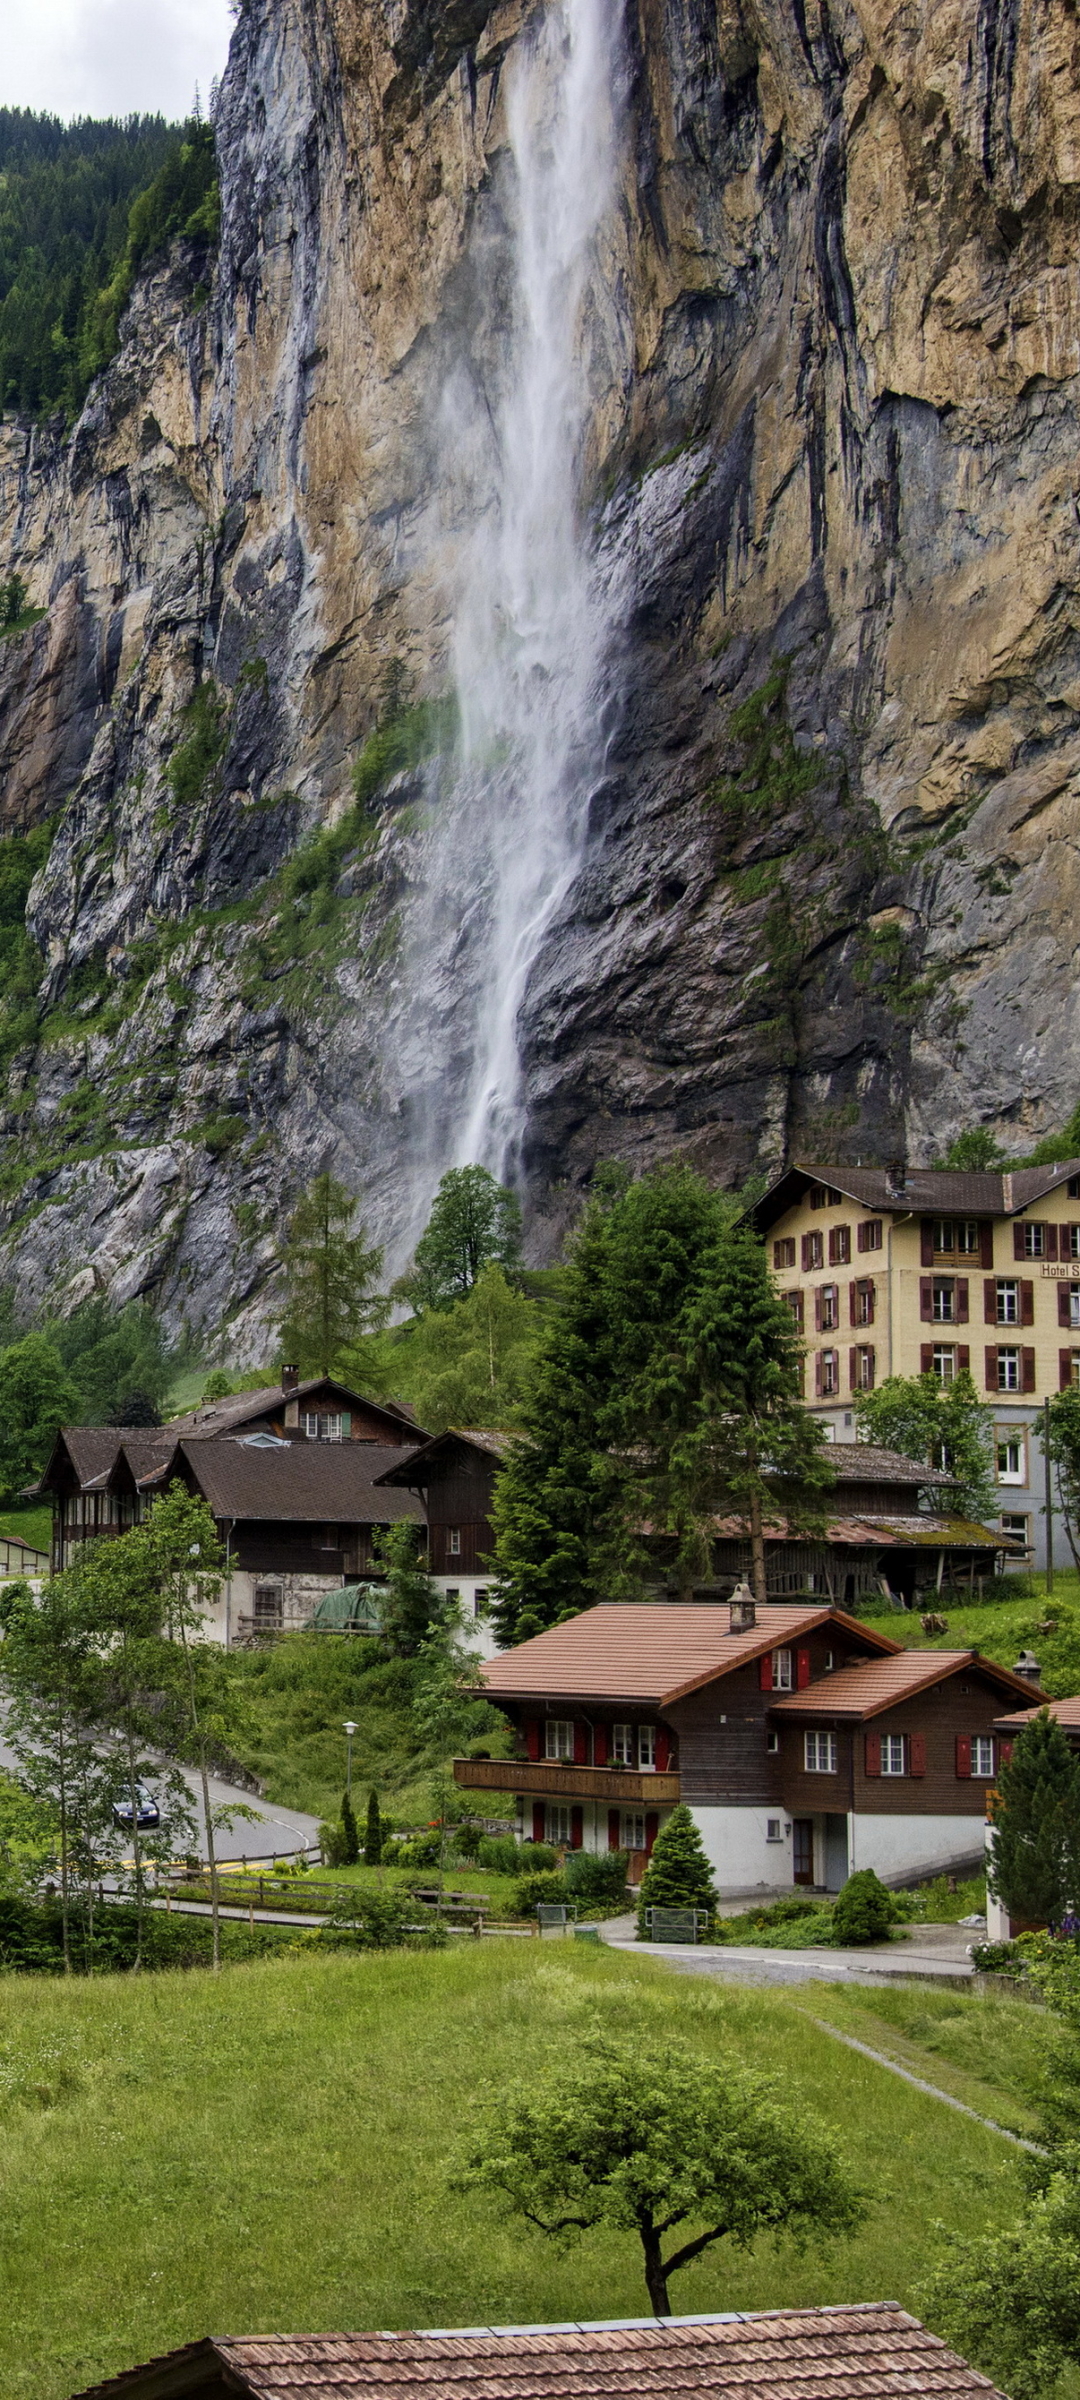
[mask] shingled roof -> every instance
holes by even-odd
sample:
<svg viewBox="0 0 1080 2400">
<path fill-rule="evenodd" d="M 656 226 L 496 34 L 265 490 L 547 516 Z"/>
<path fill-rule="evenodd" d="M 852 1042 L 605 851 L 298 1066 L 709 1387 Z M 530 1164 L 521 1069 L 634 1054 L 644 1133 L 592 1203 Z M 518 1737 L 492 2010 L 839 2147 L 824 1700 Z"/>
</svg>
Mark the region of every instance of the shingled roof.
<svg viewBox="0 0 1080 2400">
<path fill-rule="evenodd" d="M 966 1670 L 1004 1690 L 1031 1692 L 1030 1684 L 972 1650 L 953 1651 L 902 1651 L 897 1655 L 858 1662 L 816 1680 L 804 1689 L 771 1701 L 771 1713 L 806 1718 L 866 1720 Z"/>
<path fill-rule="evenodd" d="M 456 1442 L 462 1443 L 482 1453 L 495 1465 L 502 1464 L 516 1437 L 511 1432 L 490 1428 L 472 1429 L 452 1427 L 438 1435 L 426 1440 L 403 1460 L 399 1457 L 397 1464 L 385 1472 L 381 1480 L 388 1483 L 407 1482 L 414 1488 L 423 1488 L 431 1465 Z"/>
<path fill-rule="evenodd" d="M 261 1386 L 206 1402 L 170 1421 L 167 1431 L 175 1437 L 190 1433 L 202 1437 L 226 1435 L 263 1416 L 279 1413 L 290 1401 L 303 1402 L 318 1393 L 333 1393 L 342 1402 L 383 1418 L 388 1427 L 416 1428 L 416 1439 L 423 1438 L 412 1411 L 403 1403 L 360 1395 L 333 1377 L 320 1376 L 298 1382 L 287 1390 L 280 1384 Z"/>
<path fill-rule="evenodd" d="M 995 1729 L 1007 1733 L 1014 1734 L 1024 1729 L 1045 1708 L 1053 1719 L 1067 1731 L 1080 1731 L 1080 1695 L 1053 1699 L 1041 1697 L 1032 1705 L 995 1720 Z"/>
<path fill-rule="evenodd" d="M 1080 1159 L 1072 1158 L 1046 1166 L 992 1172 L 908 1167 L 901 1181 L 895 1169 L 795 1162 L 745 1214 L 761 1230 L 765 1230 L 815 1184 L 833 1189 L 846 1200 L 875 1213 L 1008 1217 L 1019 1213 L 1073 1177 L 1080 1177 Z"/>
<path fill-rule="evenodd" d="M 239 1439 L 187 1438 L 143 1480 L 142 1488 L 149 1491 L 168 1482 L 186 1464 L 217 1519 L 376 1524 L 423 1519 L 422 1503 L 408 1490 L 373 1487 L 390 1460 L 400 1460 L 400 1448 L 380 1444 L 304 1442 L 261 1449 Z"/>
<path fill-rule="evenodd" d="M 367 2392 L 383 2400 L 912 2400 L 1003 2400 L 1000 2392 L 894 2302 L 718 2317 L 423 2333 L 206 2340 L 77 2394 L 80 2400 L 220 2400 L 237 2392 L 257 2400 L 347 2400 Z"/>
<path fill-rule="evenodd" d="M 855 1632 L 869 1651 L 891 1654 L 901 1647 L 868 1626 L 824 1605 L 766 1604 L 753 1631 L 731 1634 L 729 1605 L 722 1603 L 631 1603 L 602 1603 L 488 1661 L 481 1674 L 492 1699 L 538 1696 L 667 1704 L 825 1623 L 841 1623 Z"/>
</svg>

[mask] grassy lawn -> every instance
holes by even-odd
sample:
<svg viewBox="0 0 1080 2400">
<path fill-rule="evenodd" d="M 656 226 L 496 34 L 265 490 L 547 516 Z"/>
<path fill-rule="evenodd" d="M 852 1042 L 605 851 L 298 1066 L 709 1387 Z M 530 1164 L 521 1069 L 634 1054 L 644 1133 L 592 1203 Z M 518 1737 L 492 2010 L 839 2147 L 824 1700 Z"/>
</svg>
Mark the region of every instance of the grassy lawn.
<svg viewBox="0 0 1080 2400">
<path fill-rule="evenodd" d="M 447 2168 L 472 2104 L 507 2080 L 565 2059 L 593 2020 L 650 2044 L 677 2034 L 709 2055 L 728 2051 L 781 2074 L 789 2091 L 819 2111 L 873 2202 L 864 2229 L 829 2252 L 763 2243 L 747 2254 L 719 2248 L 676 2279 L 679 2313 L 912 2295 L 926 2266 L 935 2218 L 971 2230 L 1007 2220 L 1019 2201 L 1017 2159 L 1009 2145 L 819 2033 L 791 1993 L 717 1987 L 669 1974 L 655 1962 L 551 1945 L 496 1943 L 438 1954 L 295 1955 L 210 1976 L 162 1976 L 82 1982 L 0 1979 L 0 2387 L 7 2400 L 63 2400 L 78 2387 L 199 2334 L 537 2322 L 646 2313 L 639 2254 L 631 2237 L 600 2232 L 564 2253 L 481 2197 L 448 2193 Z M 810 1997 L 821 2014 L 837 1997 L 818 1989 Z"/>
<path fill-rule="evenodd" d="M 33 1548 L 48 1554 L 51 1548 L 52 1530 L 52 1512 L 49 1506 L 14 1506 L 0 1512 L 0 1535 L 20 1540 L 27 1543 Z"/>
<path fill-rule="evenodd" d="M 1056 1572 L 1053 1597 L 1046 1599 L 1042 1577 L 1030 1577 L 1030 1591 L 980 1606 L 954 1605 L 946 1596 L 939 1610 L 949 1626 L 946 1635 L 924 1635 L 917 1614 L 890 1612 L 872 1618 L 876 1628 L 909 1646 L 950 1649 L 973 1647 L 997 1663 L 1012 1667 L 1021 1649 L 1031 1648 L 1040 1662 L 1045 1688 L 1055 1697 L 1080 1691 L 1080 1578 L 1074 1573 Z M 1052 1622 L 1055 1632 L 1040 1633 L 1039 1626 Z"/>
<path fill-rule="evenodd" d="M 837 1986 L 801 1987 L 792 2002 L 812 2018 L 828 2021 L 1011 2130 L 1029 2134 L 1038 2129 L 1034 2096 L 1051 2044 L 1059 2037 L 1054 2019 L 1030 2002 L 915 1986 L 869 1989 Z"/>
</svg>

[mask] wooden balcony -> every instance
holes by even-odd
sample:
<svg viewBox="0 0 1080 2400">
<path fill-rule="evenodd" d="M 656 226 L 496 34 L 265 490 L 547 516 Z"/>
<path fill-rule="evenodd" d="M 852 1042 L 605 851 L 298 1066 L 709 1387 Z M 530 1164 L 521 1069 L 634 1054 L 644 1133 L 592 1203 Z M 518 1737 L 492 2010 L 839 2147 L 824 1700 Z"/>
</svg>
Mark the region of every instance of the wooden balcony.
<svg viewBox="0 0 1080 2400">
<path fill-rule="evenodd" d="M 567 1762 L 537 1761 L 526 1759 L 455 1759 L 454 1780 L 466 1789 L 520 1792 L 536 1799 L 585 1800 L 653 1807 L 677 1803 L 680 1798 L 680 1775 L 676 1772 L 635 1771 L 623 1767 L 603 1768 L 576 1766 Z"/>
</svg>

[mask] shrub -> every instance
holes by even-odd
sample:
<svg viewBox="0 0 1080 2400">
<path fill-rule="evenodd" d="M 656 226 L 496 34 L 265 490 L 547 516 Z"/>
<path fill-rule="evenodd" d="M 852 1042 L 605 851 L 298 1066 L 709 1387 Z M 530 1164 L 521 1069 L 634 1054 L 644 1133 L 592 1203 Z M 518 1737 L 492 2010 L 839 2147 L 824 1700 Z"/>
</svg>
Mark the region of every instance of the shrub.
<svg viewBox="0 0 1080 2400">
<path fill-rule="evenodd" d="M 516 1886 L 513 1905 L 515 1914 L 532 1915 L 540 1903 L 565 1903 L 570 1897 L 565 1876 L 560 1872 L 539 1872 L 522 1876 Z"/>
<path fill-rule="evenodd" d="M 850 1876 L 838 1896 L 833 1909 L 834 1938 L 839 1945 L 870 1943 L 886 1938 L 893 1919 L 893 1897 L 871 1869 L 863 1869 Z"/>
<path fill-rule="evenodd" d="M 363 1949 L 399 1947 L 411 1942 L 422 1947 L 440 1947 L 446 1938 L 445 1929 L 434 1916 L 428 1924 L 422 1911 L 409 1894 L 391 1894 L 350 1889 L 342 1892 L 335 1901 L 330 1922 L 321 1930 L 320 1938 L 335 1946 L 350 1946 Z"/>
<path fill-rule="evenodd" d="M 626 1851 L 592 1853 L 582 1850 L 570 1854 L 567 1860 L 564 1875 L 567 1892 L 573 1898 L 592 1899 L 617 1902 L 625 1899 L 629 1859 Z"/>
<path fill-rule="evenodd" d="M 326 1866 L 344 1866 L 348 1863 L 346 1830 L 340 1822 L 323 1822 L 319 1829 L 319 1844 L 322 1863 Z"/>
<path fill-rule="evenodd" d="M 439 1862 L 441 1841 L 438 1829 L 396 1840 L 392 1849 L 392 1863 L 403 1868 L 414 1869 L 418 1868 L 427 1869 L 437 1866 Z M 384 1863 L 391 1863 L 391 1852 L 384 1850 Z"/>
<path fill-rule="evenodd" d="M 543 1843 L 521 1842 L 512 1834 L 480 1837 L 476 1855 L 478 1865 L 487 1871 L 516 1875 L 528 1871 L 554 1870 L 559 1864 L 559 1854 L 553 1846 Z"/>
</svg>

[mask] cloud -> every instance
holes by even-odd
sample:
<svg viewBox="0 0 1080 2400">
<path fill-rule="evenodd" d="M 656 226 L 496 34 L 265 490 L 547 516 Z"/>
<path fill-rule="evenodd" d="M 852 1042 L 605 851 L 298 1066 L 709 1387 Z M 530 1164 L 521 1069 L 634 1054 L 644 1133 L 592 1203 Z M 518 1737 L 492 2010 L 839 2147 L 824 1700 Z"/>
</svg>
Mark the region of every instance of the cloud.
<svg viewBox="0 0 1080 2400">
<path fill-rule="evenodd" d="M 65 118 L 79 115 L 122 116 L 131 112 L 158 111 L 173 119 L 187 115 L 197 83 L 205 101 L 211 79 L 223 71 L 231 22 L 226 0 L 34 0 L 17 8 L 7 0 L 0 78 L 0 103 L 50 110 Z"/>
</svg>

